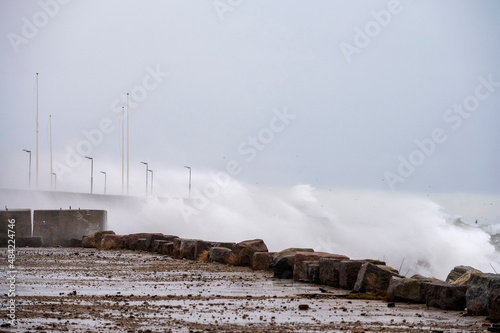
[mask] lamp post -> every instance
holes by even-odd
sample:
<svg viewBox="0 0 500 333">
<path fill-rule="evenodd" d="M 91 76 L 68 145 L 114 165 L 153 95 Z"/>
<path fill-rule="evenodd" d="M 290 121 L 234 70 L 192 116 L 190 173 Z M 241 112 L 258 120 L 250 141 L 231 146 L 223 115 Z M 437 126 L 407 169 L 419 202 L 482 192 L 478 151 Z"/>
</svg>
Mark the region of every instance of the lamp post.
<svg viewBox="0 0 500 333">
<path fill-rule="evenodd" d="M 145 165 L 146 165 L 146 198 L 148 194 L 148 169 L 149 171 L 148 167 L 148 163 L 144 162 L 140 162 Z"/>
<path fill-rule="evenodd" d="M 36 190 L 38 190 L 38 183 L 39 157 L 39 133 L 38 114 L 39 114 L 38 109 L 38 75 L 39 73 L 37 71 L 36 76 Z"/>
<path fill-rule="evenodd" d="M 189 169 L 189 197 L 190 199 L 191 187 L 191 167 L 187 166 L 184 167 L 188 169 Z"/>
<path fill-rule="evenodd" d="M 31 190 L 31 151 L 29 150 L 23 149 L 23 151 L 29 153 L 29 190 Z"/>
<path fill-rule="evenodd" d="M 122 171 L 122 195 L 124 195 L 124 177 L 125 163 L 124 161 L 125 155 L 124 151 L 125 147 L 124 135 L 125 131 L 124 132 L 125 115 L 124 106 L 122 106 L 122 129 Z"/>
<path fill-rule="evenodd" d="M 55 177 L 54 187 L 54 191 L 57 191 L 57 174 L 53 172 L 52 171 L 52 175 L 56 176 Z"/>
<path fill-rule="evenodd" d="M 93 194 L 93 158 L 91 157 L 86 156 L 84 157 L 90 160 L 91 160 L 91 194 Z"/>
<path fill-rule="evenodd" d="M 150 169 L 147 171 L 151 172 L 151 195 L 153 195 L 153 170 Z"/>
<path fill-rule="evenodd" d="M 107 176 L 106 172 L 102 171 L 99 172 L 103 174 L 104 174 L 105 179 L 103 180 L 105 180 L 104 183 L 104 195 L 106 195 L 106 186 Z"/>
</svg>

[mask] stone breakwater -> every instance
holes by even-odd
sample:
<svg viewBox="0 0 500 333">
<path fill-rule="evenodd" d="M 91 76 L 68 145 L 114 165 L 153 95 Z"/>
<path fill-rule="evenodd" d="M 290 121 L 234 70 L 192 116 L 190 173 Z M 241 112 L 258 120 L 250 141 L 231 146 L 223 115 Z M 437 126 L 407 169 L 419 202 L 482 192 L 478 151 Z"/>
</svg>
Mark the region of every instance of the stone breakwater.
<svg viewBox="0 0 500 333">
<path fill-rule="evenodd" d="M 117 235 L 112 231 L 102 231 L 70 242 L 74 246 L 91 247 L 104 250 L 125 249 L 157 253 L 177 259 L 184 259 L 205 262 L 214 262 L 237 266 L 246 266 L 256 270 L 272 270 L 275 278 L 286 279 L 349 290 L 351 298 L 385 299 L 390 307 L 395 302 L 404 302 L 419 303 L 445 310 L 467 311 L 468 315 L 487 316 L 494 323 L 500 322 L 500 274 L 486 274 L 467 266 L 458 266 L 452 270 L 445 281 L 418 275 L 408 278 L 401 276 L 397 270 L 388 266 L 383 261 L 367 259 L 354 260 L 342 255 L 315 251 L 309 248 L 291 248 L 278 252 L 270 252 L 262 239 L 246 240 L 238 243 L 209 241 L 183 238 L 173 235 L 165 235 L 161 233 L 138 233 L 126 235 Z"/>
</svg>

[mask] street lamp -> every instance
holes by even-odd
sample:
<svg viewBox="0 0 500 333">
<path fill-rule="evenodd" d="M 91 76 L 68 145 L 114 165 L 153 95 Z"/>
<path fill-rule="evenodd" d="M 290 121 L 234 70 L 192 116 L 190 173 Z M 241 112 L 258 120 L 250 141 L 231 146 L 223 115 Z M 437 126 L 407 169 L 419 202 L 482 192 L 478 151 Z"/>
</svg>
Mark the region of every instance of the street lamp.
<svg viewBox="0 0 500 333">
<path fill-rule="evenodd" d="M 29 191 L 31 188 L 31 151 L 29 150 L 23 149 L 23 151 L 29 153 Z"/>
<path fill-rule="evenodd" d="M 91 157 L 86 156 L 84 157 L 90 160 L 91 160 L 91 194 L 93 194 L 93 158 Z"/>
<path fill-rule="evenodd" d="M 190 199 L 191 187 L 191 167 L 187 166 L 184 167 L 188 169 L 189 169 L 189 197 Z"/>
<path fill-rule="evenodd" d="M 104 195 L 106 195 L 106 184 L 107 176 L 106 172 L 102 171 L 100 171 L 100 173 L 104 174 L 105 179 L 104 186 Z"/>
<path fill-rule="evenodd" d="M 57 174 L 53 172 L 52 171 L 52 175 L 56 176 L 55 177 L 54 190 L 55 191 L 57 191 Z"/>
<path fill-rule="evenodd" d="M 141 163 L 146 165 L 146 198 L 148 194 L 148 163 L 144 162 L 141 162 Z"/>
<path fill-rule="evenodd" d="M 153 170 L 150 169 L 147 171 L 151 172 L 151 195 L 153 195 Z"/>
</svg>

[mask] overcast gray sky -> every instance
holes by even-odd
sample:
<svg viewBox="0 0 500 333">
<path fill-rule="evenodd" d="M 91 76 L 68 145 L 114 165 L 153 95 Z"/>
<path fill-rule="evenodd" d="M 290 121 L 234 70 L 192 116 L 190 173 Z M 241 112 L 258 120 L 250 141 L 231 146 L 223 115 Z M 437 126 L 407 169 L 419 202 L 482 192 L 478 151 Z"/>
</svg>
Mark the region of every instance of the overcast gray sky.
<svg viewBox="0 0 500 333">
<path fill-rule="evenodd" d="M 121 192 L 121 95 L 130 91 L 130 143 L 131 187 L 143 190 L 145 160 L 155 172 L 155 184 L 162 195 L 179 196 L 178 178 L 187 176 L 183 165 L 192 166 L 194 172 L 222 171 L 237 165 L 239 182 L 276 187 L 306 184 L 325 189 L 344 187 L 419 192 L 431 191 L 499 194 L 500 184 L 500 129 L 500 3 L 496 1 L 405 1 L 303 1 L 279 0 L 127 1 L 63 0 L 0 1 L 0 107 L 0 188 L 27 188 L 28 156 L 21 149 L 33 150 L 33 184 L 35 180 L 35 73 L 39 72 L 39 137 L 40 189 L 50 189 L 49 113 L 52 117 L 53 157 L 59 190 L 88 191 L 89 161 L 72 156 L 86 149 L 95 162 L 95 182 L 102 187 L 102 170 L 108 171 L 108 192 Z M 83 132 L 93 134 L 89 140 Z"/>
</svg>

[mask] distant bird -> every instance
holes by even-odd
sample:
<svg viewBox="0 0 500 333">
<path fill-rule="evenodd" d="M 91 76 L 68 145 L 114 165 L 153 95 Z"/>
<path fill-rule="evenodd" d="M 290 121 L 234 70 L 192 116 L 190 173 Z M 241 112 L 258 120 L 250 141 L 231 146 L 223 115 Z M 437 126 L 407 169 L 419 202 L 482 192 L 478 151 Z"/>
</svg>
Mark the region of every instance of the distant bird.
<svg viewBox="0 0 500 333">
<path fill-rule="evenodd" d="M 475 224 L 478 224 L 478 220 L 476 218 Z"/>
<path fill-rule="evenodd" d="M 8 211 L 7 205 L 6 207 L 5 205 L 5 210 Z"/>
</svg>

